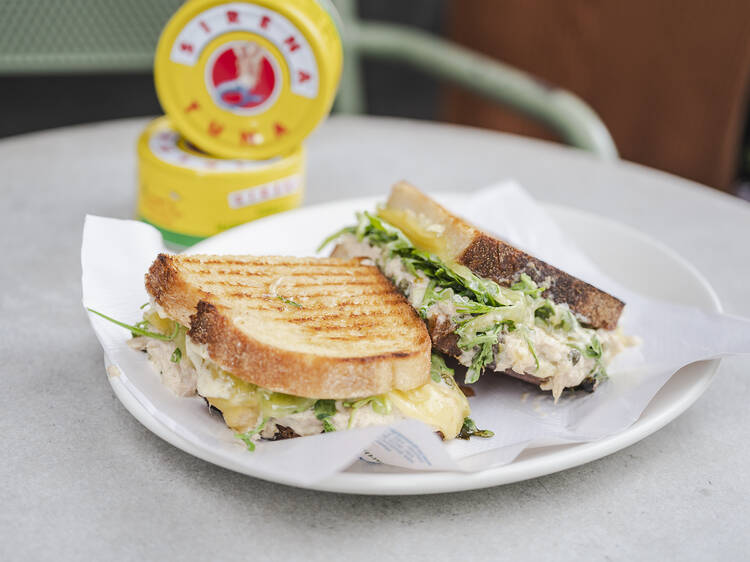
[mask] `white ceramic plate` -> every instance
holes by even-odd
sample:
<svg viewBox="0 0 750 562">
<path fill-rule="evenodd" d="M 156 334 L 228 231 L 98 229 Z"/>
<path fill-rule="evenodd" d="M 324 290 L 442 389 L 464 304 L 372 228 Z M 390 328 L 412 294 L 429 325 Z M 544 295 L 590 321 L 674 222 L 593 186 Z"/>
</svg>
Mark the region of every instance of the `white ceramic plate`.
<svg viewBox="0 0 750 562">
<path fill-rule="evenodd" d="M 533 478 L 583 464 L 610 454 L 634 443 L 656 431 L 681 414 L 707 389 L 719 364 L 719 359 L 691 364 L 675 374 L 657 394 L 637 421 L 621 433 L 595 442 L 528 449 L 511 464 L 475 473 L 390 471 L 386 473 L 362 472 L 356 463 L 350 469 L 308 487 L 313 489 L 350 493 L 373 494 L 425 494 L 482 488 Z M 722 311 L 715 292 L 695 268 L 667 247 L 623 225 L 566 207 L 547 205 L 547 209 L 565 232 L 609 275 L 624 285 L 645 295 L 714 311 Z M 324 234 L 351 222 L 354 211 L 373 208 L 377 199 L 367 198 L 313 206 L 271 217 L 232 229 L 192 247 L 190 253 L 309 254 L 322 237 L 319 233 L 299 232 L 299 225 L 317 223 Z M 287 484 L 283 480 L 214 454 L 183 438 L 151 416 L 119 381 L 117 377 L 109 377 L 114 391 L 126 408 L 150 430 L 178 448 L 214 464 L 253 476 Z M 654 277 L 666 281 L 658 284 L 648 283 Z M 452 195 L 439 198 L 449 205 Z M 643 271 L 650 271 L 650 276 L 638 275 Z"/>
</svg>

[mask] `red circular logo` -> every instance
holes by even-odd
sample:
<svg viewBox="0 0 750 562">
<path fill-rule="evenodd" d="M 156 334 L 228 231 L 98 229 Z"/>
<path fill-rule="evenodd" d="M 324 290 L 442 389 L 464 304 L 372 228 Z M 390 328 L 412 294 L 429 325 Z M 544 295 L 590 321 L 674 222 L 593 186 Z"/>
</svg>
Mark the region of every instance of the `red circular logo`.
<svg viewBox="0 0 750 562">
<path fill-rule="evenodd" d="M 264 47 L 251 41 L 240 40 L 227 43 L 213 53 L 206 69 L 206 82 L 213 99 L 222 108 L 241 114 L 252 114 L 260 112 L 274 101 L 278 93 L 281 79 L 274 59 Z"/>
</svg>

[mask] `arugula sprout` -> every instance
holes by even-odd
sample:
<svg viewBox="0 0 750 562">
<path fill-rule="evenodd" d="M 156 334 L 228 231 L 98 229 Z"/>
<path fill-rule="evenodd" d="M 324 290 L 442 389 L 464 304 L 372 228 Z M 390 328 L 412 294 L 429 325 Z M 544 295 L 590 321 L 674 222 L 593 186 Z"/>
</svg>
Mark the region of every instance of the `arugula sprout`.
<svg viewBox="0 0 750 562">
<path fill-rule="evenodd" d="M 596 359 L 596 373 L 601 371 L 601 346 L 593 329 L 580 323 L 567 306 L 556 304 L 542 297 L 549 285 L 536 283 L 528 274 L 522 273 L 515 284 L 505 288 L 491 280 L 482 278 L 460 265 L 449 265 L 437 255 L 418 249 L 401 230 L 375 214 L 361 212 L 356 214 L 357 224 L 338 231 L 325 240 L 323 246 L 342 234 L 348 233 L 382 251 L 382 260 L 398 259 L 406 271 L 420 280 L 426 279 L 427 283 L 417 311 L 422 319 L 427 319 L 430 309 L 439 301 L 446 299 L 455 307 L 456 315 L 452 318 L 458 338 L 457 346 L 471 358 L 465 381 L 467 385 L 476 382 L 485 368 L 494 360 L 500 334 L 523 328 L 558 330 L 569 333 L 567 340 L 583 354 Z M 538 370 L 541 362 L 527 331 L 525 340 Z M 398 286 L 408 296 L 409 287 Z M 586 339 L 593 333 L 592 341 L 586 345 Z M 578 362 L 570 355 L 574 365 Z"/>
<path fill-rule="evenodd" d="M 498 342 L 500 332 L 504 325 L 501 323 L 482 333 L 478 333 L 472 338 L 468 338 L 463 334 L 459 334 L 459 347 L 466 346 L 465 349 L 470 349 L 478 346 L 478 351 L 474 356 L 468 369 L 465 376 L 465 384 L 471 384 L 477 381 L 485 368 L 489 364 L 494 360 L 494 347 Z"/>
<path fill-rule="evenodd" d="M 149 326 L 149 322 L 148 321 L 144 319 L 134 324 L 134 327 L 140 330 L 144 330 Z M 131 330 L 131 336 L 135 338 L 139 336 L 139 334 Z"/>
<path fill-rule="evenodd" d="M 313 408 L 316 418 L 322 422 L 324 432 L 326 433 L 336 431 L 335 427 L 330 419 L 337 412 L 336 405 L 336 401 L 332 399 L 322 399 L 317 400 Z"/>
<path fill-rule="evenodd" d="M 143 326 L 142 322 L 135 325 L 131 325 L 121 322 L 88 307 L 87 310 L 117 325 L 130 330 L 131 333 L 164 341 L 173 341 L 177 336 L 181 326 L 176 322 L 174 322 L 174 329 L 172 333 L 168 335 L 157 332 L 148 331 L 139 326 Z"/>
<path fill-rule="evenodd" d="M 433 254 L 417 249 L 402 232 L 379 217 L 367 212 L 357 213 L 358 225 L 345 229 L 326 239 L 326 243 L 346 232 L 355 234 L 360 241 L 367 237 L 369 242 L 386 250 L 390 257 L 395 256 L 400 257 L 406 269 L 413 274 L 420 272 L 430 279 L 434 279 L 440 287 L 453 289 L 454 293 L 466 296 L 483 304 L 498 306 L 503 305 L 500 288 L 494 281 L 482 279 L 470 272 L 460 273 L 453 270 L 439 258 Z"/>
<path fill-rule="evenodd" d="M 336 406 L 336 401 L 332 399 L 321 399 L 316 401 L 313 408 L 315 415 L 318 420 L 323 420 L 328 417 L 335 415 L 337 411 Z"/>
<path fill-rule="evenodd" d="M 590 373 L 591 376 L 599 381 L 604 380 L 609 377 L 603 364 L 603 351 L 601 343 L 596 334 L 594 333 L 589 343 L 583 351 L 585 356 L 595 359 L 595 364 Z"/>
<path fill-rule="evenodd" d="M 535 361 L 536 370 L 538 371 L 540 367 L 540 364 L 539 359 L 535 350 L 534 346 L 531 341 L 527 336 L 525 336 L 525 340 L 529 350 Z"/>
<path fill-rule="evenodd" d="M 288 304 L 297 308 L 303 308 L 302 305 L 292 300 L 279 295 L 279 296 L 275 297 L 282 302 L 286 304 Z"/>
<path fill-rule="evenodd" d="M 495 311 L 498 307 L 481 303 L 474 301 L 461 299 L 460 301 L 455 303 L 456 310 L 458 313 L 465 314 L 480 315 Z"/>
<path fill-rule="evenodd" d="M 520 276 L 519 281 L 514 284 L 510 287 L 512 290 L 519 291 L 534 298 L 539 298 L 546 289 L 546 287 L 537 285 L 528 274 L 522 273 Z"/>
<path fill-rule="evenodd" d="M 420 307 L 416 310 L 422 319 L 426 319 L 429 308 L 438 301 L 437 295 L 434 290 L 437 284 L 434 279 L 430 279 L 424 293 Z"/>
<path fill-rule="evenodd" d="M 248 451 L 252 452 L 255 450 L 256 446 L 252 438 L 254 436 L 262 431 L 270 418 L 264 417 L 259 425 L 253 429 L 249 430 L 244 433 L 238 433 L 234 435 L 242 440 L 246 444 Z"/>
<path fill-rule="evenodd" d="M 444 359 L 438 354 L 433 352 L 431 355 L 431 360 L 430 373 L 432 381 L 438 383 L 446 376 L 453 377 L 455 370 L 447 366 Z"/>
<path fill-rule="evenodd" d="M 478 429 L 474 421 L 470 418 L 466 416 L 462 427 L 457 437 L 461 439 L 467 440 L 471 437 L 490 438 L 494 436 L 494 432 L 490 430 L 482 430 Z"/>
<path fill-rule="evenodd" d="M 172 354 L 170 358 L 170 361 L 174 363 L 178 363 L 181 359 L 182 357 L 182 353 L 179 347 L 176 347 Z"/>
<path fill-rule="evenodd" d="M 325 238 L 321 243 L 316 250 L 316 252 L 319 252 L 333 241 L 341 236 L 346 233 L 353 234 L 355 233 L 355 227 L 344 227 Z"/>
<path fill-rule="evenodd" d="M 465 384 L 473 384 L 478 380 L 485 368 L 493 359 L 492 344 L 488 342 L 481 346 L 479 351 L 473 358 L 470 366 L 467 370 L 464 380 Z"/>
</svg>

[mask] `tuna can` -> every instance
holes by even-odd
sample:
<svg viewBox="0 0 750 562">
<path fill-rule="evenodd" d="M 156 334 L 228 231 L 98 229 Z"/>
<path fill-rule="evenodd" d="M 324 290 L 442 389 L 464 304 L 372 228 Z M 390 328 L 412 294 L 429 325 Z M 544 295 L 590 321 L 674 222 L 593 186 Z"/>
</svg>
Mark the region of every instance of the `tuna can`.
<svg viewBox="0 0 750 562">
<path fill-rule="evenodd" d="M 230 159 L 213 157 L 200 150 L 178 133 L 168 118 L 162 117 L 151 122 L 140 136 L 137 149 L 139 166 L 138 181 L 137 214 L 140 219 L 158 228 L 166 241 L 182 246 L 188 246 L 227 229 L 264 216 L 298 207 L 302 201 L 305 183 L 305 150 L 303 145 L 296 146 L 284 155 L 265 160 Z"/>
<path fill-rule="evenodd" d="M 343 54 L 335 11 L 329 2 L 312 0 L 189 0 L 173 16 L 163 30 L 155 53 L 154 74 L 157 93 L 164 111 L 181 134 L 206 153 L 225 158 L 266 159 L 282 154 L 295 154 L 304 139 L 328 114 L 335 96 L 341 73 Z"/>
</svg>

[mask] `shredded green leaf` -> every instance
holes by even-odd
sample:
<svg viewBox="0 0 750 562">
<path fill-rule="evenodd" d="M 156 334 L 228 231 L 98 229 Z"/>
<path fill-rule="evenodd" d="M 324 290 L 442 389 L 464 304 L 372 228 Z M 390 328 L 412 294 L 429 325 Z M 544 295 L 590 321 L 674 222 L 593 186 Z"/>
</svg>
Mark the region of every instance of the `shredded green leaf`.
<svg viewBox="0 0 750 562">
<path fill-rule="evenodd" d="M 302 305 L 290 299 L 286 298 L 282 296 L 277 296 L 277 299 L 281 301 L 286 304 L 288 304 L 297 308 L 303 308 Z"/>
<path fill-rule="evenodd" d="M 538 286 L 527 273 L 522 273 L 520 276 L 519 281 L 511 286 L 511 290 L 519 291 L 534 298 L 539 298 L 546 288 L 542 286 Z"/>
<path fill-rule="evenodd" d="M 385 395 L 380 395 L 376 396 L 372 396 L 355 401 L 349 401 L 343 402 L 343 406 L 351 409 L 351 411 L 347 427 L 351 428 L 355 412 L 362 407 L 371 404 L 372 410 L 381 415 L 387 415 L 391 413 L 392 408 L 390 400 Z"/>
<path fill-rule="evenodd" d="M 499 323 L 485 331 L 472 334 L 465 333 L 466 324 L 459 325 L 455 332 L 459 335 L 458 347 L 462 349 L 467 350 L 474 348 L 478 349 L 474 356 L 465 376 L 465 384 L 471 384 L 477 381 L 486 367 L 495 359 L 494 346 L 498 345 L 500 333 L 506 325 L 505 323 Z"/>
<path fill-rule="evenodd" d="M 457 345 L 471 359 L 465 382 L 469 384 L 477 381 L 484 369 L 495 360 L 495 353 L 501 353 L 501 336 L 522 328 L 526 329 L 524 338 L 538 370 L 540 366 L 540 359 L 535 348 L 535 330 L 565 331 L 566 335 L 554 334 L 564 344 L 575 344 L 586 357 L 592 357 L 597 361 L 596 372 L 601 372 L 601 345 L 596 336 L 595 330 L 580 323 L 567 306 L 556 304 L 541 296 L 547 288 L 546 284 L 539 285 L 526 273 L 521 274 L 517 282 L 510 287 L 503 287 L 491 280 L 479 277 L 463 266 L 450 266 L 437 256 L 416 248 L 402 231 L 376 215 L 366 212 L 356 213 L 357 224 L 340 230 L 327 238 L 323 246 L 343 235 L 350 234 L 381 250 L 384 260 L 397 258 L 406 270 L 426 286 L 417 310 L 422 319 L 427 319 L 433 305 L 447 299 L 457 311 L 452 318 L 458 338 Z M 409 283 L 400 283 L 399 288 L 408 295 Z M 434 381 L 437 376 L 431 373 Z"/>
<path fill-rule="evenodd" d="M 482 430 L 478 429 L 474 421 L 470 418 L 466 416 L 462 427 L 457 437 L 461 439 L 467 440 L 471 437 L 490 438 L 494 436 L 494 432 L 490 430 Z"/>
<path fill-rule="evenodd" d="M 542 305 L 537 308 L 534 313 L 535 317 L 547 323 L 555 314 L 555 308 L 552 302 L 547 299 Z"/>
<path fill-rule="evenodd" d="M 524 338 L 529 350 L 535 361 L 536 369 L 538 370 L 540 366 L 539 359 L 536 353 L 536 351 L 531 341 L 527 335 L 524 335 Z"/>
<path fill-rule="evenodd" d="M 434 279 L 430 279 L 424 293 L 420 307 L 416 310 L 422 319 L 427 319 L 427 313 L 430 307 L 433 306 L 438 299 L 438 295 L 434 291 L 437 283 Z"/>
<path fill-rule="evenodd" d="M 181 359 L 182 355 L 182 353 L 179 347 L 176 347 L 170 358 L 170 361 L 174 363 L 178 363 Z"/>
<path fill-rule="evenodd" d="M 465 384 L 473 384 L 478 380 L 485 368 L 493 359 L 492 346 L 492 342 L 486 342 L 481 345 L 478 352 L 473 358 L 470 366 L 467 370 L 465 377 Z"/>
<path fill-rule="evenodd" d="M 323 429 L 325 433 L 332 432 L 336 431 L 335 427 L 331 421 L 327 418 L 322 419 Z"/>
<path fill-rule="evenodd" d="M 558 324 L 554 327 L 563 331 L 568 332 L 572 331 L 578 324 L 577 320 L 570 311 L 565 308 L 558 308 L 559 316 L 560 319 Z"/>
<path fill-rule="evenodd" d="M 318 420 L 322 420 L 328 417 L 332 416 L 336 414 L 336 401 L 332 399 L 321 399 L 316 401 L 313 409 L 316 417 Z"/>
<path fill-rule="evenodd" d="M 252 438 L 254 436 L 262 431 L 270 418 L 264 417 L 259 425 L 255 428 L 248 431 L 244 433 L 238 433 L 234 435 L 242 440 L 246 445 L 248 450 L 251 452 L 255 451 L 256 446 Z"/>
<path fill-rule="evenodd" d="M 175 322 L 172 334 L 167 335 L 156 332 L 148 331 L 138 327 L 138 325 L 131 325 L 121 322 L 88 307 L 87 310 L 117 325 L 130 330 L 131 333 L 165 341 L 173 341 L 177 336 L 181 326 Z"/>
<path fill-rule="evenodd" d="M 597 359 L 601 358 L 603 352 L 600 341 L 596 335 L 597 334 L 593 334 L 589 345 L 585 348 L 584 353 L 586 356 Z"/>
<path fill-rule="evenodd" d="M 433 352 L 431 356 L 431 361 L 430 374 L 433 381 L 437 383 L 441 382 L 444 376 L 454 377 L 454 370 L 446 365 L 445 360 L 438 354 Z"/>
</svg>

